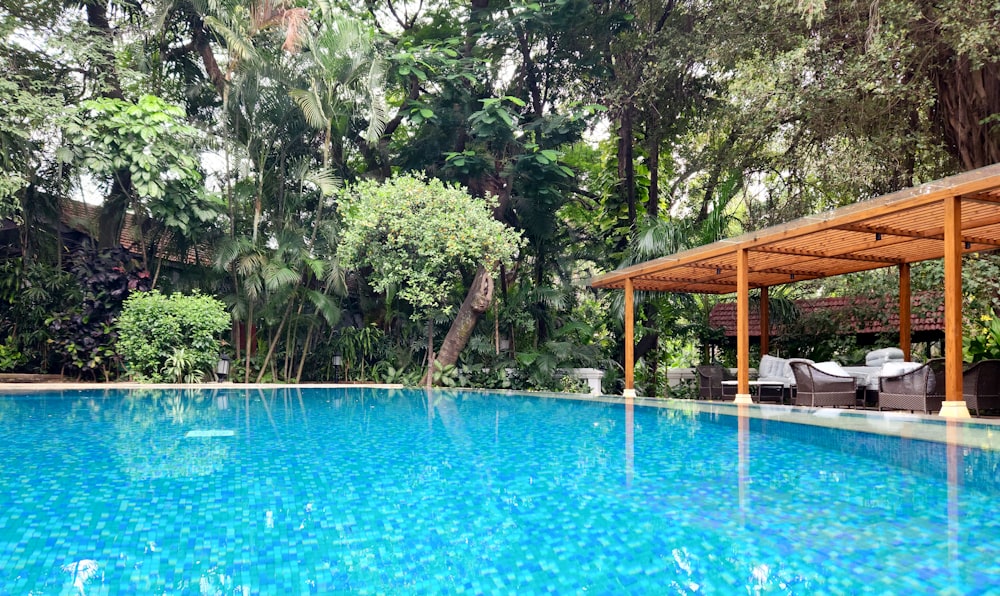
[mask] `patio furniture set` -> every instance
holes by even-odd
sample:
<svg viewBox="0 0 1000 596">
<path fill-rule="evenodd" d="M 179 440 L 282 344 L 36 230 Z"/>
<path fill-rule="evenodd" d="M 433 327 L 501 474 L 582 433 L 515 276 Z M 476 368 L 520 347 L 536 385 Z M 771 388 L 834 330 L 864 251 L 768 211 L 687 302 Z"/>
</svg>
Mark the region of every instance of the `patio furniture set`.
<svg viewBox="0 0 1000 596">
<path fill-rule="evenodd" d="M 944 395 L 944 358 L 934 358 L 925 363 L 904 362 L 903 353 L 899 348 L 883 348 L 868 353 L 864 366 L 843 366 L 833 361 L 821 362 L 798 358 L 786 359 L 765 355 L 761 359 L 756 380 L 749 382 L 756 401 L 772 401 L 810 407 L 872 407 L 881 410 L 906 410 L 928 413 L 940 410 Z M 985 411 L 1000 410 L 1000 360 L 985 360 L 963 367 L 963 396 L 970 412 L 977 415 Z M 737 387 L 734 375 L 720 365 L 697 366 L 699 381 L 699 398 L 708 400 L 733 399 Z"/>
</svg>

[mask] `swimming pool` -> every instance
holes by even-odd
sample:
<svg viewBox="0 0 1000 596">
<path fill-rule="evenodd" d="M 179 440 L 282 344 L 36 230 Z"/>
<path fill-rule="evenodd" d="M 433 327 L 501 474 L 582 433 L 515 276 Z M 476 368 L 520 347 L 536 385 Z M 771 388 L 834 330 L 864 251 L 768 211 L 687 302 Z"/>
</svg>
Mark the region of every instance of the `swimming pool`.
<svg viewBox="0 0 1000 596">
<path fill-rule="evenodd" d="M 74 391 L 0 396 L 0 594 L 323 594 L 340 591 L 376 593 L 747 593 L 812 594 L 991 593 L 1000 579 L 1000 455 L 997 451 L 707 412 L 541 397 L 478 393 L 398 390 L 289 388 L 274 390 L 191 390 Z"/>
</svg>

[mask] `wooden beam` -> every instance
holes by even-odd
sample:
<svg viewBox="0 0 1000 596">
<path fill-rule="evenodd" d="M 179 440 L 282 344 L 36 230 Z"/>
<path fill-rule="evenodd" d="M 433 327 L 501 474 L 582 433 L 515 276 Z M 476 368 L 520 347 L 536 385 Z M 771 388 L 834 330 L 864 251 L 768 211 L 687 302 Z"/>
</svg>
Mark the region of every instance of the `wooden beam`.
<svg viewBox="0 0 1000 596">
<path fill-rule="evenodd" d="M 744 248 L 737 251 L 737 376 L 738 377 L 736 403 L 745 403 L 750 401 L 749 386 L 749 265 L 748 250 Z"/>
<path fill-rule="evenodd" d="M 760 351 L 761 355 L 767 354 L 769 350 L 769 289 L 765 286 L 760 289 L 759 311 L 760 327 Z"/>
<path fill-rule="evenodd" d="M 964 203 L 975 202 L 987 204 L 1000 204 L 1000 196 L 984 193 L 986 192 L 980 192 L 976 193 L 970 193 L 959 196 Z"/>
<path fill-rule="evenodd" d="M 731 278 L 727 281 L 713 278 L 697 277 L 661 276 L 636 279 L 633 283 L 637 285 L 645 283 L 653 284 L 659 282 L 696 283 L 710 285 L 718 285 L 732 287 L 734 283 Z"/>
<path fill-rule="evenodd" d="M 900 264 L 899 269 L 899 339 L 900 347 L 904 354 L 904 360 L 911 361 L 911 287 L 910 264 Z"/>
<path fill-rule="evenodd" d="M 692 268 L 716 270 L 731 272 L 735 272 L 737 269 L 736 265 L 722 264 L 720 263 L 716 264 L 709 262 L 694 262 L 686 265 Z"/>
<path fill-rule="evenodd" d="M 944 198 L 944 213 L 945 217 L 944 234 L 944 244 L 945 364 L 945 399 L 951 402 L 962 401 L 962 381 L 963 365 L 962 342 L 962 286 L 961 271 L 962 267 L 961 224 L 961 203 L 959 197 L 952 196 Z"/>
<path fill-rule="evenodd" d="M 866 224 L 847 224 L 838 227 L 838 229 L 857 232 L 874 234 L 878 233 L 887 236 L 893 236 L 902 238 L 917 239 L 944 240 L 945 231 L 944 226 L 922 231 L 904 229 L 895 227 Z M 1000 223 L 1000 214 L 979 218 L 968 227 L 971 229 L 977 229 Z M 997 239 L 977 237 L 973 235 L 964 235 L 964 231 L 960 226 L 959 233 L 962 242 L 978 243 L 993 245 L 997 243 Z M 883 238 L 883 242 L 889 239 Z M 875 241 L 877 246 L 879 241 Z"/>
<path fill-rule="evenodd" d="M 787 275 L 796 275 L 795 281 L 809 277 L 827 277 L 826 271 L 818 271 L 814 269 L 803 269 L 784 266 L 773 266 L 771 267 L 763 267 L 750 269 L 750 273 L 769 273 Z"/>
<path fill-rule="evenodd" d="M 634 390 L 634 295 L 632 278 L 630 277 L 625 279 L 624 298 L 624 315 L 625 349 L 624 363 L 625 375 L 625 391 Z"/>
<path fill-rule="evenodd" d="M 799 256 L 808 257 L 812 259 L 832 259 L 839 260 L 860 261 L 876 263 L 881 263 L 887 266 L 904 262 L 899 259 L 884 257 L 879 257 L 868 255 L 857 255 L 850 252 L 831 252 L 784 248 L 769 246 L 755 248 L 754 250 L 760 252 L 794 256 Z"/>
</svg>

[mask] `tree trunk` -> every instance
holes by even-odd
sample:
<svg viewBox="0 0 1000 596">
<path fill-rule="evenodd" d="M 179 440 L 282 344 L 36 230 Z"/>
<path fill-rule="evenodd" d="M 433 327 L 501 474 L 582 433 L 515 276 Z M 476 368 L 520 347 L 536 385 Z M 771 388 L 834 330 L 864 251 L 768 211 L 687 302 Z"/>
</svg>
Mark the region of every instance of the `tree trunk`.
<svg viewBox="0 0 1000 596">
<path fill-rule="evenodd" d="M 111 248 L 120 245 L 120 237 L 124 224 L 125 213 L 130 203 L 130 195 L 133 189 L 130 170 L 125 168 L 115 173 L 114 178 L 109 194 L 103 203 L 99 217 L 98 244 L 100 248 Z"/>
<path fill-rule="evenodd" d="M 625 106 L 620 117 L 619 132 L 618 162 L 619 178 L 622 192 L 621 196 L 626 201 L 628 212 L 628 225 L 632 228 L 635 224 L 637 215 L 636 200 L 634 150 L 633 116 L 631 106 Z"/>
<path fill-rule="evenodd" d="M 650 138 L 648 150 L 649 160 L 648 166 L 649 172 L 649 181 L 648 200 L 646 210 L 646 215 L 653 219 L 658 218 L 659 208 L 659 172 L 660 146 L 659 135 L 653 132 L 647 132 Z"/>
<path fill-rule="evenodd" d="M 100 59 L 97 76 L 101 83 L 100 95 L 107 98 L 124 99 L 113 50 L 114 33 L 108 20 L 106 1 L 85 3 L 90 35 L 98 38 L 97 53 Z M 131 196 L 134 192 L 129 168 L 122 168 L 114 173 L 112 185 L 109 195 L 105 200 L 99 218 L 98 244 L 100 248 L 118 247 L 126 210 L 129 206 Z"/>
<path fill-rule="evenodd" d="M 957 158 L 963 170 L 969 170 L 1000 162 L 1000 141 L 996 133 L 996 123 L 985 120 L 1000 113 L 1000 65 L 991 62 L 975 69 L 967 57 L 954 55 L 950 50 L 945 59 L 938 59 L 941 66 L 934 79 L 938 97 L 936 109 L 938 122 L 950 152 Z"/>
<path fill-rule="evenodd" d="M 102 62 L 99 66 L 97 77 L 103 86 L 100 92 L 100 96 L 117 99 L 124 99 L 124 97 L 116 68 L 116 61 L 113 51 L 114 34 L 107 17 L 107 1 L 85 2 L 89 31 L 89 35 L 96 36 L 99 40 L 96 46 L 96 52 Z"/>
<path fill-rule="evenodd" d="M 488 309 L 492 301 L 494 286 L 493 277 L 481 266 L 477 271 L 467 295 L 436 356 L 436 362 L 443 366 L 455 364 L 461 351 L 467 344 L 479 319 Z"/>
</svg>

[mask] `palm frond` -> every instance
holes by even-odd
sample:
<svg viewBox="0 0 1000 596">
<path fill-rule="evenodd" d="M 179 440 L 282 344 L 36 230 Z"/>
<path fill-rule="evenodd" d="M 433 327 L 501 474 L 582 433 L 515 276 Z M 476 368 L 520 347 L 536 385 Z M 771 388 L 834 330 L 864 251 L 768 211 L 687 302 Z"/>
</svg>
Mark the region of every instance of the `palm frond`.
<svg viewBox="0 0 1000 596">
<path fill-rule="evenodd" d="M 307 90 L 303 89 L 290 89 L 289 95 L 302 112 L 309 125 L 319 130 L 324 130 L 328 122 L 328 118 L 323 106 L 322 100 L 314 89 Z"/>
<path fill-rule="evenodd" d="M 676 220 L 647 219 L 639 228 L 635 236 L 631 249 L 635 262 L 640 262 L 675 253 L 687 248 L 686 241 L 689 234 L 687 227 L 681 222 Z"/>
<path fill-rule="evenodd" d="M 323 196 L 331 196 L 339 190 L 342 186 L 342 180 L 334 174 L 333 170 L 321 168 L 316 170 L 310 170 L 302 177 L 303 181 L 308 182 L 317 187 Z"/>
<path fill-rule="evenodd" d="M 348 293 L 346 281 L 346 271 L 340 265 L 338 260 L 333 259 L 330 266 L 327 268 L 326 275 L 324 280 L 332 292 L 339 296 L 347 296 Z"/>
<path fill-rule="evenodd" d="M 342 311 L 336 301 L 329 296 L 317 290 L 307 290 L 307 298 L 316 310 L 331 327 L 335 327 L 339 323 Z"/>
<path fill-rule="evenodd" d="M 263 278 L 266 287 L 268 291 L 275 292 L 287 288 L 293 287 L 299 284 L 301 277 L 298 272 L 288 267 L 281 267 L 273 266 L 265 269 Z"/>
<path fill-rule="evenodd" d="M 227 49 L 231 55 L 239 60 L 254 63 L 259 62 L 259 54 L 249 38 L 241 35 L 229 27 L 219 19 L 213 16 L 204 16 L 204 23 L 225 39 Z"/>
<path fill-rule="evenodd" d="M 248 278 L 252 276 L 255 276 L 261 272 L 267 267 L 269 260 L 267 256 L 261 253 L 254 252 L 241 254 L 236 261 L 236 272 L 239 276 Z"/>
<path fill-rule="evenodd" d="M 389 112 L 383 94 L 385 82 L 385 70 L 381 59 L 377 56 L 372 59 L 365 84 L 365 90 L 369 97 L 368 127 L 365 133 L 365 138 L 370 142 L 374 142 L 383 135 L 389 116 Z"/>
</svg>

